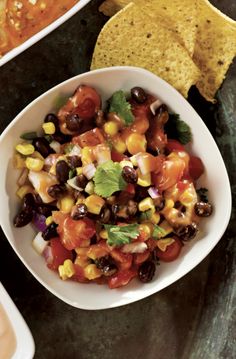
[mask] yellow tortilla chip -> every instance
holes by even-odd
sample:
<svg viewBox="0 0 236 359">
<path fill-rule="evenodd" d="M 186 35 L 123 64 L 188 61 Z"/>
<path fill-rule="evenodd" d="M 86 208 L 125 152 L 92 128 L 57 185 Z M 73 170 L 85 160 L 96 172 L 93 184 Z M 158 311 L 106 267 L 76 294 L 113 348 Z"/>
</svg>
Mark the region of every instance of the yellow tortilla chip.
<svg viewBox="0 0 236 359">
<path fill-rule="evenodd" d="M 197 14 L 197 7 L 196 0 L 131 0 L 107 0 L 100 6 L 99 10 L 108 16 L 112 16 L 131 2 L 132 2 L 139 6 L 145 12 L 150 16 L 155 19 L 161 16 L 162 20 L 162 24 L 172 31 L 177 35 L 180 42 L 188 51 L 191 56 L 193 55 L 195 43 L 195 39 L 197 30 L 196 26 Z"/>
<path fill-rule="evenodd" d="M 155 20 L 142 11 L 143 10 L 132 2 L 119 12 L 108 21 L 103 28 L 98 37 L 92 60 L 91 69 L 123 65 L 143 67 L 161 77 L 172 85 L 186 97 L 191 86 L 196 83 L 200 75 L 199 70 L 192 60 L 187 51 L 176 39 L 172 32 L 162 26 L 161 19 Z"/>
<path fill-rule="evenodd" d="M 196 86 L 201 94 L 209 101 L 214 102 L 214 95 L 221 85 L 225 77 L 227 71 L 236 54 L 236 22 L 229 18 L 214 7 L 206 0 L 198 0 L 198 28 L 193 59 L 200 69 L 202 74 Z"/>
</svg>

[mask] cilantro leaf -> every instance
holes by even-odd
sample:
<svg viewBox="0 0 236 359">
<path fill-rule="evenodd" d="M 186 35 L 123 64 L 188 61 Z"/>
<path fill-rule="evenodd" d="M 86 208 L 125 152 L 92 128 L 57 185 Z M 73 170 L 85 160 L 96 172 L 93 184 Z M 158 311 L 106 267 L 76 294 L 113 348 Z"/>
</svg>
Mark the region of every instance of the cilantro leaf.
<svg viewBox="0 0 236 359">
<path fill-rule="evenodd" d="M 140 215 L 139 219 L 141 222 L 145 221 L 150 220 L 150 219 L 152 215 L 152 210 L 149 210 L 142 212 Z"/>
<path fill-rule="evenodd" d="M 114 192 L 121 190 L 122 190 L 128 185 L 125 181 L 122 176 L 122 169 L 119 163 L 115 163 L 111 160 L 108 161 L 98 166 L 95 173 L 94 177 L 95 189 L 95 193 L 103 197 L 107 197 L 111 196 Z"/>
<path fill-rule="evenodd" d="M 126 126 L 128 126 L 132 124 L 134 120 L 134 117 L 131 110 L 131 106 L 129 102 L 126 99 L 124 92 L 120 90 L 114 93 L 109 101 L 109 112 L 114 112 L 122 118 Z"/>
<path fill-rule="evenodd" d="M 138 231 L 139 225 L 137 224 L 131 224 L 129 225 L 124 226 L 110 225 L 104 225 L 105 229 L 107 230 L 108 234 L 107 244 L 110 245 L 114 245 L 118 246 L 130 243 L 132 239 L 136 239 L 139 235 L 139 229 Z"/>
<path fill-rule="evenodd" d="M 207 195 L 208 189 L 204 188 L 200 188 L 196 190 L 197 193 L 201 201 L 206 202 L 204 203 L 208 203 L 208 197 Z"/>
<path fill-rule="evenodd" d="M 191 130 L 188 124 L 182 120 L 181 120 L 179 115 L 177 114 L 169 114 L 169 119 L 165 125 L 165 131 L 167 134 L 168 138 L 175 139 L 179 141 L 180 143 L 184 145 L 188 143 L 192 140 L 192 135 Z"/>
<path fill-rule="evenodd" d="M 158 239 L 162 238 L 166 236 L 166 231 L 164 229 L 157 225 L 154 225 L 154 228 L 152 236 L 154 239 Z"/>
</svg>

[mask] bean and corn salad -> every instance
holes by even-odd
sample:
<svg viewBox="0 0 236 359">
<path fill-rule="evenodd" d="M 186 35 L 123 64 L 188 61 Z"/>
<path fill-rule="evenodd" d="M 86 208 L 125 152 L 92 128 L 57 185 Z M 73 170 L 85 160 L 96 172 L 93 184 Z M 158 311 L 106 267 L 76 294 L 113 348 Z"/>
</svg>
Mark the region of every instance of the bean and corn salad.
<svg viewBox="0 0 236 359">
<path fill-rule="evenodd" d="M 170 262 L 178 257 L 185 242 L 192 240 L 197 234 L 201 217 L 208 217 L 212 212 L 212 206 L 208 201 L 206 188 L 197 188 L 196 182 L 203 173 L 204 169 L 201 159 L 188 153 L 185 146 L 191 139 L 191 131 L 188 125 L 175 114 L 171 113 L 166 105 L 160 100 L 139 87 L 132 88 L 128 94 L 121 90 L 115 92 L 104 105 L 99 94 L 94 88 L 81 84 L 56 114 L 52 113 L 47 114 L 42 125 L 41 133 L 32 132 L 22 134 L 22 141 L 15 146 L 14 166 L 21 171 L 18 181 L 17 195 L 21 200 L 21 207 L 14 219 L 15 228 L 32 223 L 38 231 L 32 243 L 36 251 L 44 256 L 47 266 L 52 270 L 57 271 L 62 280 L 70 279 L 83 283 L 90 282 L 107 283 L 110 288 L 116 288 L 126 285 L 136 276 L 143 283 L 153 280 L 158 262 Z"/>
</svg>

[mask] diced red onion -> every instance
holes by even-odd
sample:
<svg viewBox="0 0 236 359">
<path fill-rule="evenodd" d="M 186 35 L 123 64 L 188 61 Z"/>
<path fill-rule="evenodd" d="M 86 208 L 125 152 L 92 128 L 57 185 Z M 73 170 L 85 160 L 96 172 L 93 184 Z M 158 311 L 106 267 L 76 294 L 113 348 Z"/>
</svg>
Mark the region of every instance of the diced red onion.
<svg viewBox="0 0 236 359">
<path fill-rule="evenodd" d="M 56 141 L 53 141 L 49 144 L 50 146 L 55 152 L 59 154 L 60 152 L 61 154 L 61 145 L 60 143 Z"/>
<path fill-rule="evenodd" d="M 42 253 L 47 263 L 47 264 L 51 264 L 53 260 L 53 256 L 51 247 L 48 245 L 47 245 L 44 250 L 43 253 Z"/>
<path fill-rule="evenodd" d="M 17 183 L 20 187 L 24 185 L 28 177 L 29 171 L 27 168 L 24 168 L 21 173 L 17 181 Z"/>
<path fill-rule="evenodd" d="M 33 222 L 34 226 L 36 227 L 38 231 L 43 232 L 47 227 L 46 222 L 45 224 L 46 219 L 47 218 L 43 215 L 37 213 L 34 215 Z"/>
<path fill-rule="evenodd" d="M 148 193 L 152 199 L 155 199 L 159 197 L 161 195 L 158 193 L 158 189 L 155 188 L 155 187 L 151 187 L 148 189 Z"/>
<path fill-rule="evenodd" d="M 67 179 L 67 184 L 71 187 L 79 191 L 83 191 L 83 188 L 78 187 L 76 183 L 76 176 L 72 178 L 68 180 Z"/>
<path fill-rule="evenodd" d="M 146 243 L 142 242 L 133 242 L 135 243 L 125 244 L 122 248 L 122 252 L 127 253 L 142 253 L 148 248 Z"/>
<path fill-rule="evenodd" d="M 44 240 L 42 236 L 42 232 L 38 232 L 34 239 L 33 238 L 32 244 L 33 248 L 40 254 L 42 254 L 44 251 L 46 247 L 47 245 L 48 247 L 48 242 Z"/>
<path fill-rule="evenodd" d="M 159 99 L 157 99 L 157 100 L 153 102 L 150 106 L 150 109 L 154 116 L 156 112 L 156 110 L 164 103 Z"/>
<path fill-rule="evenodd" d="M 96 170 L 96 168 L 93 163 L 91 163 L 89 164 L 84 166 L 83 169 L 83 173 L 89 180 L 93 178 L 95 174 Z"/>
</svg>

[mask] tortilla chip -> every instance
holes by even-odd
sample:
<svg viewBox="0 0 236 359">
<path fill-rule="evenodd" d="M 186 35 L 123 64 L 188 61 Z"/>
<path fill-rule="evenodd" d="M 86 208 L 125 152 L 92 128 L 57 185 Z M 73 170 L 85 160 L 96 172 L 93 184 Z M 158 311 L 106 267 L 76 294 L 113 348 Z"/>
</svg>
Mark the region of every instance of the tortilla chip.
<svg viewBox="0 0 236 359">
<path fill-rule="evenodd" d="M 226 75 L 228 69 L 233 60 L 236 55 L 236 22 L 229 18 L 214 7 L 206 0 L 198 0 L 198 28 L 196 42 L 193 59 L 200 69 L 202 74 L 196 85 L 200 93 L 209 101 L 214 102 L 214 95 L 221 85 Z"/>
<path fill-rule="evenodd" d="M 189 89 L 198 79 L 200 74 L 199 70 L 192 60 L 187 51 L 176 39 L 172 32 L 162 26 L 161 18 L 155 20 L 142 11 L 143 10 L 132 2 L 119 12 L 108 21 L 103 28 L 98 37 L 92 60 L 91 69 L 123 65 L 143 67 L 161 77 L 172 85 L 186 97 Z"/>
<path fill-rule="evenodd" d="M 196 0 L 145 0 L 107 0 L 100 6 L 99 10 L 108 16 L 112 16 L 121 9 L 125 7 L 128 3 L 132 2 L 141 7 L 142 11 L 146 12 L 150 16 L 155 19 L 158 17 L 162 17 L 162 24 L 172 31 L 177 35 L 180 42 L 188 51 L 191 56 L 193 55 L 195 43 L 196 34 L 197 30 L 196 26 L 197 14 L 197 5 Z"/>
</svg>

